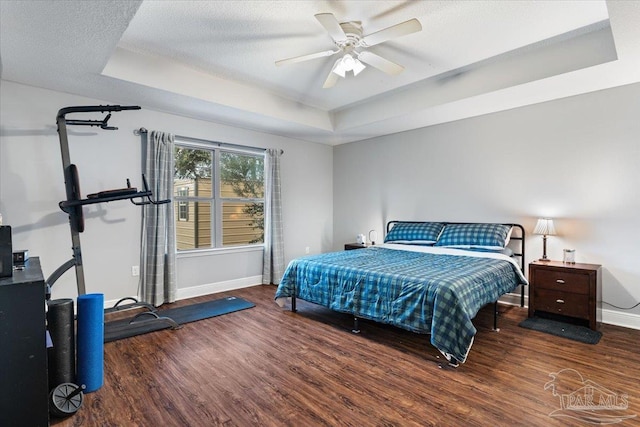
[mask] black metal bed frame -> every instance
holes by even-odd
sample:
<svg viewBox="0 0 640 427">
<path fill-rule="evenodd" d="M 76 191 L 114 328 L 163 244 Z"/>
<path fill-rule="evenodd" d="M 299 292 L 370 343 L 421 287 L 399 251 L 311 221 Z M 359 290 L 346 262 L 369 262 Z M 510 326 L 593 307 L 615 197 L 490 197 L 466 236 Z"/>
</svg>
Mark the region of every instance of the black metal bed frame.
<svg viewBox="0 0 640 427">
<path fill-rule="evenodd" d="M 519 234 L 510 236 L 510 242 L 513 241 L 519 242 L 519 246 L 518 250 L 514 252 L 512 256 L 520 258 L 520 269 L 524 274 L 525 260 L 525 231 L 523 225 L 512 223 L 503 223 L 501 224 L 513 227 L 519 230 Z M 494 305 L 493 310 L 493 330 L 497 332 L 500 329 L 497 327 L 498 307 L 498 299 L 492 304 Z M 427 221 L 407 221 L 393 220 L 388 222 L 387 221 L 386 231 L 387 235 L 393 225 L 397 223 L 422 223 Z M 296 301 L 295 286 L 291 301 L 291 312 L 297 312 Z M 520 307 L 524 307 L 525 295 L 525 285 L 521 285 Z M 354 315 L 354 325 L 352 331 L 354 333 L 359 333 L 359 318 Z M 449 224 L 480 224 L 476 222 L 472 223 L 468 222 L 447 222 L 435 221 L 446 225 Z"/>
</svg>

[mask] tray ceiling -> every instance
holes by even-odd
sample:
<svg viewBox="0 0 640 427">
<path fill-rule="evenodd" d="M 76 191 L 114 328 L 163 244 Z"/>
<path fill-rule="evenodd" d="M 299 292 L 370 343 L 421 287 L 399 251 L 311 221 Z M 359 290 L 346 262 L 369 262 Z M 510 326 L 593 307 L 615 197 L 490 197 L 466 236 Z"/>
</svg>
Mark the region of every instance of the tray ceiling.
<svg viewBox="0 0 640 427">
<path fill-rule="evenodd" d="M 640 81 L 640 2 L 598 1 L 163 1 L 99 1 L 32 2 L 4 0 L 0 4 L 0 56 L 2 79 L 125 104 L 137 104 L 147 108 L 327 144 L 345 143 L 623 85 Z M 404 66 L 405 71 L 393 77 L 369 66 L 357 76 L 349 74 L 330 89 L 321 88 L 337 57 L 320 58 L 276 68 L 276 60 L 332 49 L 334 43 L 313 15 L 330 12 L 341 22 L 361 20 L 365 35 L 415 17 L 421 22 L 423 30 L 368 48 L 374 53 Z"/>
</svg>

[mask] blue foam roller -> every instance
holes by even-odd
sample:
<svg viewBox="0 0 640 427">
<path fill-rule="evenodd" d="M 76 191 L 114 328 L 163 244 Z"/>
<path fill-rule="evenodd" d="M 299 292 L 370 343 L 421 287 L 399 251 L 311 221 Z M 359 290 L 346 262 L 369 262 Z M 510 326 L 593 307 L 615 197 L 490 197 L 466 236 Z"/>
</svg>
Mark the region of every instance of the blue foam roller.
<svg viewBox="0 0 640 427">
<path fill-rule="evenodd" d="M 77 379 L 78 385 L 84 384 L 86 388 L 84 392 L 92 392 L 97 390 L 102 387 L 103 383 L 104 363 L 104 294 L 86 294 L 78 296 L 77 303 Z"/>
</svg>

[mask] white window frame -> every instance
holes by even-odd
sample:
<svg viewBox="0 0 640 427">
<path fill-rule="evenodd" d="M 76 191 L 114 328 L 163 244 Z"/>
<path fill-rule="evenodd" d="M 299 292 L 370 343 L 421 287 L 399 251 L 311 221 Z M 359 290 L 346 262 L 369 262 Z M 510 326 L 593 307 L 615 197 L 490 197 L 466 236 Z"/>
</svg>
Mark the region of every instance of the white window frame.
<svg viewBox="0 0 640 427">
<path fill-rule="evenodd" d="M 178 221 L 188 221 L 189 217 L 189 202 L 187 201 L 178 199 Z M 179 197 L 189 197 L 189 192 L 188 187 L 183 187 L 178 190 L 177 195 Z M 186 194 L 183 193 L 186 191 Z"/>
<path fill-rule="evenodd" d="M 265 203 L 265 198 L 222 198 L 220 195 L 220 158 L 222 152 L 229 152 L 237 154 L 266 157 L 264 149 L 254 148 L 181 136 L 175 135 L 175 147 L 199 150 L 212 151 L 212 193 L 210 197 L 185 196 L 174 195 L 174 201 L 179 203 L 202 202 L 211 203 L 212 208 L 211 215 L 211 228 L 213 235 L 211 238 L 212 246 L 204 248 L 193 248 L 180 250 L 176 249 L 178 254 L 195 253 L 200 253 L 213 250 L 236 250 L 244 248 L 257 248 L 261 249 L 265 246 L 263 242 L 243 245 L 233 245 L 223 246 L 222 206 L 225 201 L 240 202 L 258 202 Z"/>
</svg>

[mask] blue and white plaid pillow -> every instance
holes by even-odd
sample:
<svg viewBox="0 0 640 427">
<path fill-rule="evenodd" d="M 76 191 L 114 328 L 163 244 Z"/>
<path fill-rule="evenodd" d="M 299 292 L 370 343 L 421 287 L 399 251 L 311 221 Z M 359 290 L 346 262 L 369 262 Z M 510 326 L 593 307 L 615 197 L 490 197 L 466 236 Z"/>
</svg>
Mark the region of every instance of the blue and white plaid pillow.
<svg viewBox="0 0 640 427">
<path fill-rule="evenodd" d="M 435 246 L 443 246 L 459 248 L 473 249 L 501 250 L 505 248 L 511 233 L 511 226 L 500 224 L 489 224 L 477 223 L 475 224 L 447 224 L 441 234 Z"/>
<path fill-rule="evenodd" d="M 423 245 L 433 245 L 437 240 L 445 224 L 438 222 L 418 222 L 414 223 L 408 222 L 400 222 L 395 224 L 386 236 L 384 241 L 387 243 L 403 243 Z"/>
</svg>

